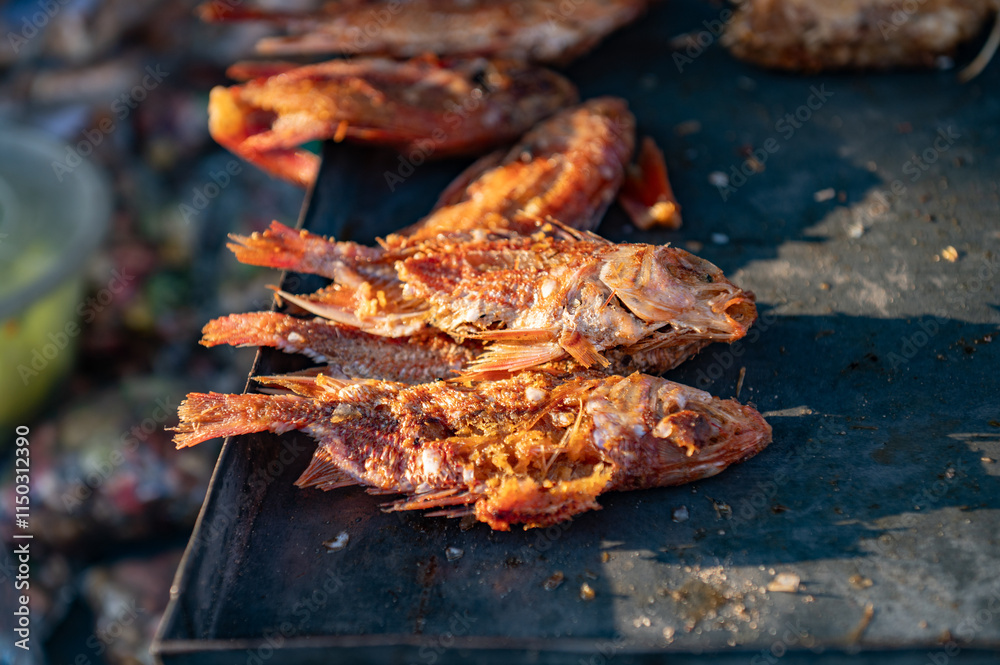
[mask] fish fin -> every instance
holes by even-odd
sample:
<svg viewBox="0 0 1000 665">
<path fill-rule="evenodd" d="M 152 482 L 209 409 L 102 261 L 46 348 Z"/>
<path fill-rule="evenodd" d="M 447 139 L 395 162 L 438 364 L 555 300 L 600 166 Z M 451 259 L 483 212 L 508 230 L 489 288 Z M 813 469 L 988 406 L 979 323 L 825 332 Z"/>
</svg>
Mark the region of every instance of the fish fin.
<svg viewBox="0 0 1000 665">
<path fill-rule="evenodd" d="M 662 152 L 651 137 L 645 137 L 635 166 L 629 168 L 618 200 L 637 228 L 647 230 L 655 226 L 660 226 L 673 230 L 680 229 L 682 222 L 679 207 L 669 182 L 665 160 Z"/>
<path fill-rule="evenodd" d="M 490 347 L 463 371 L 456 380 L 469 380 L 491 372 L 504 371 L 508 372 L 526 369 L 557 359 L 565 355 L 565 351 L 555 343 L 530 345 L 497 344 Z"/>
<path fill-rule="evenodd" d="M 471 515 L 475 515 L 475 507 L 465 507 L 463 508 L 458 508 L 446 510 L 441 510 L 431 511 L 424 514 L 427 517 L 445 517 L 452 518 L 463 517 Z"/>
<path fill-rule="evenodd" d="M 338 245 L 330 239 L 305 231 L 296 230 L 277 221 L 273 221 L 264 232 L 256 232 L 248 236 L 230 234 L 227 246 L 241 263 L 318 274 L 331 278 L 331 269 L 327 264 L 337 259 Z"/>
<path fill-rule="evenodd" d="M 366 487 L 365 492 L 370 495 L 377 496 L 395 494 L 400 494 L 400 490 L 392 488 Z"/>
<path fill-rule="evenodd" d="M 498 330 L 489 330 L 472 333 L 465 335 L 466 337 L 488 341 L 534 343 L 555 341 L 556 336 L 551 329 L 502 329 Z"/>
<path fill-rule="evenodd" d="M 417 309 L 395 313 L 367 315 L 362 319 L 353 312 L 347 311 L 341 306 L 330 304 L 291 294 L 276 287 L 270 287 L 281 298 L 317 316 L 373 334 L 388 337 L 400 337 L 413 334 L 422 327 L 427 313 L 426 309 Z"/>
<path fill-rule="evenodd" d="M 568 334 L 564 334 L 559 341 L 560 346 L 581 365 L 588 368 L 595 364 L 599 364 L 602 367 L 608 367 L 610 363 L 599 351 L 593 343 L 577 331 L 573 331 Z"/>
<path fill-rule="evenodd" d="M 290 372 L 281 376 L 292 377 L 312 377 L 314 378 L 324 374 L 330 368 L 321 366 L 302 369 L 294 372 Z"/>
<path fill-rule="evenodd" d="M 384 505 L 383 511 L 390 512 L 436 508 L 474 503 L 481 495 L 462 488 L 449 488 L 449 489 L 413 495 Z"/>
<path fill-rule="evenodd" d="M 295 374 L 260 376 L 254 377 L 254 381 L 264 386 L 277 387 L 307 397 L 320 397 L 329 392 L 333 392 L 346 386 L 350 382 L 317 373 Z"/>
<path fill-rule="evenodd" d="M 544 231 L 547 224 L 550 228 L 550 232 L 558 229 L 566 238 L 571 239 L 589 241 L 602 244 L 612 244 L 610 240 L 591 231 L 585 229 L 575 228 L 549 216 L 542 220 L 537 220 Z"/>
<path fill-rule="evenodd" d="M 307 468 L 294 483 L 299 488 L 315 487 L 324 490 L 328 490 L 355 485 L 359 485 L 362 483 L 339 467 L 327 449 L 323 446 L 318 446 Z"/>
<path fill-rule="evenodd" d="M 361 326 L 360 320 L 352 313 L 346 311 L 340 307 L 326 303 L 319 302 L 291 294 L 276 287 L 269 287 L 281 298 L 314 315 L 346 325 L 357 327 Z"/>
<path fill-rule="evenodd" d="M 291 395 L 190 393 L 177 410 L 181 421 L 174 431 L 174 442 L 177 448 L 189 447 L 201 442 L 216 438 L 267 431 L 282 434 L 294 429 L 301 429 L 321 419 L 326 411 L 324 407 L 300 396 Z"/>
</svg>

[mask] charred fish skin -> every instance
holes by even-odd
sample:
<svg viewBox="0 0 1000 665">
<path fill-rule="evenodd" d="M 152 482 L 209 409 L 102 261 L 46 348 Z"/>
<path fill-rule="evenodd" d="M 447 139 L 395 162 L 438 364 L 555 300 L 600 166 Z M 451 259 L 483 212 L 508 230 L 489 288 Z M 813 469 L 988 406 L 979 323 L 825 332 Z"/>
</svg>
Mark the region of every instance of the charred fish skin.
<svg viewBox="0 0 1000 665">
<path fill-rule="evenodd" d="M 354 58 L 297 67 L 281 63 L 235 65 L 232 73 L 241 78 L 265 73 L 238 85 L 212 89 L 209 102 L 209 132 L 219 144 L 277 177 L 305 187 L 316 180 L 320 157 L 298 147 L 313 140 L 334 139 L 391 147 L 405 153 L 418 149 L 438 157 L 480 153 L 513 140 L 544 118 L 577 100 L 577 90 L 568 80 L 554 71 L 512 60 L 473 58 L 436 59 L 423 57 L 401 62 L 379 58 Z M 462 103 L 475 98 L 474 108 L 465 112 Z M 453 109 L 463 108 L 463 116 L 458 116 Z"/>
<path fill-rule="evenodd" d="M 294 394 L 249 395 L 190 394 L 181 407 L 175 442 L 179 448 L 217 437 L 260 431 L 284 432 L 295 428 L 310 434 L 319 443 L 313 462 L 297 484 L 327 490 L 349 484 L 366 485 L 381 493 L 398 492 L 409 496 L 388 506 L 392 509 L 437 509 L 448 515 L 472 514 L 495 529 L 507 531 L 513 523 L 533 527 L 548 526 L 598 506 L 595 498 L 604 491 L 641 489 L 673 485 L 708 477 L 761 451 L 771 440 L 771 429 L 755 409 L 656 377 L 634 373 L 630 377 L 523 372 L 507 379 L 460 386 L 441 382 L 411 386 L 381 381 L 344 381 L 324 377 L 263 377 L 264 385 L 285 389 Z"/>
</svg>

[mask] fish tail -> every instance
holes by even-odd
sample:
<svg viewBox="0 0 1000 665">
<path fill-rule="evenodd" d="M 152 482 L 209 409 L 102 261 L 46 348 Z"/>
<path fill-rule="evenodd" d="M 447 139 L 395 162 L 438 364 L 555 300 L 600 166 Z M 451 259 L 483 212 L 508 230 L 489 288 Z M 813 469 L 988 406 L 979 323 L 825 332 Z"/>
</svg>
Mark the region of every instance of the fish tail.
<svg viewBox="0 0 1000 665">
<path fill-rule="evenodd" d="M 250 236 L 230 235 L 231 242 L 226 245 L 236 256 L 239 261 L 246 264 L 291 270 L 296 272 L 316 274 L 330 278 L 335 278 L 335 271 L 341 260 L 341 253 L 338 244 L 323 237 L 304 230 L 298 231 L 273 220 L 270 227 L 262 233 L 254 233 Z"/>
<path fill-rule="evenodd" d="M 295 429 L 302 429 L 323 417 L 325 411 L 312 400 L 293 395 L 235 394 L 212 393 L 190 393 L 177 410 L 181 421 L 175 429 L 174 442 L 178 449 L 192 446 L 207 440 L 235 435 L 269 431 L 279 434 Z"/>
<path fill-rule="evenodd" d="M 241 86 L 226 87 L 217 85 L 210 93 L 209 104 L 209 132 L 215 141 L 235 154 L 273 175 L 305 187 L 316 180 L 319 171 L 320 157 L 306 150 L 287 147 L 269 150 L 260 150 L 253 147 L 254 141 L 274 135 L 273 130 L 263 130 L 251 121 L 257 109 L 244 102 L 240 96 Z"/>
</svg>

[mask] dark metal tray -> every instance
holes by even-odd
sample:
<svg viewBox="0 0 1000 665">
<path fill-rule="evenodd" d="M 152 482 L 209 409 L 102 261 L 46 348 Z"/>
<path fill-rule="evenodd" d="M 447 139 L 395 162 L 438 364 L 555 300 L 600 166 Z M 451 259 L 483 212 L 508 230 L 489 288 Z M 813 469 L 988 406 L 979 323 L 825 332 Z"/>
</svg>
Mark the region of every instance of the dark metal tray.
<svg viewBox="0 0 1000 665">
<path fill-rule="evenodd" d="M 666 39 L 719 17 L 721 10 L 691 0 L 656 6 L 645 20 L 615 36 L 568 72 L 586 97 L 612 93 L 628 99 L 643 131 L 664 147 L 686 222 L 680 232 L 632 233 L 613 209 L 600 232 L 612 239 L 687 244 L 757 294 L 762 317 L 745 343 L 714 346 L 668 376 L 728 398 L 745 368 L 740 399 L 754 402 L 774 426 L 774 442 L 763 454 L 712 479 L 689 486 L 603 496 L 602 509 L 552 529 L 494 533 L 482 524 L 463 531 L 458 521 L 379 512 L 380 500 L 355 488 L 326 493 L 291 486 L 314 450 L 310 438 L 297 433 L 240 437 L 226 441 L 205 505 L 180 570 L 153 652 L 165 663 L 473 662 L 620 663 L 691 660 L 708 652 L 720 663 L 877 661 L 996 662 L 1000 638 L 1000 376 L 997 276 L 1000 260 L 1000 65 L 964 87 L 947 71 L 800 78 L 761 71 L 734 61 L 716 45 L 677 66 Z M 327 145 L 319 183 L 308 199 L 302 223 L 313 231 L 364 241 L 424 215 L 461 162 L 424 163 L 390 194 L 383 174 L 400 165 L 391 153 Z M 712 171 L 732 174 L 755 149 L 762 168 L 725 197 L 708 180 Z M 264 350 L 255 362 L 254 374 L 301 368 L 295 358 Z M 780 572 L 799 576 L 797 593 L 766 590 Z M 316 278 L 287 275 L 284 288 L 305 293 L 319 286 Z M 347 531 L 347 549 L 330 553 L 322 543 Z M 566 581 L 553 591 L 542 586 L 558 570 Z M 583 582 L 597 592 L 590 602 L 578 598 Z M 691 519 L 675 523 L 670 516 L 683 505 Z M 959 252 L 955 263 L 941 255 L 949 245 Z M 463 550 L 461 559 L 447 560 L 449 546 Z"/>
</svg>

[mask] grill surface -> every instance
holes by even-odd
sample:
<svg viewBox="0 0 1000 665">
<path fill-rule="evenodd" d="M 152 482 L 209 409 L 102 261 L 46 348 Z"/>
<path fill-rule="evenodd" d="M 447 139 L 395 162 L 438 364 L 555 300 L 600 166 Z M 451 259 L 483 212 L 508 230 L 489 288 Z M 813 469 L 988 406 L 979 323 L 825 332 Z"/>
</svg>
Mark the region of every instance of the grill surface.
<svg viewBox="0 0 1000 665">
<path fill-rule="evenodd" d="M 712 347 L 667 377 L 730 397 L 745 367 L 741 399 L 752 401 L 774 425 L 774 444 L 754 459 L 692 486 L 602 496 L 603 509 L 549 530 L 494 533 L 481 523 L 464 532 L 456 520 L 379 512 L 380 499 L 355 488 L 326 493 L 292 487 L 315 447 L 304 434 L 242 436 L 227 442 L 154 650 L 165 663 L 329 662 L 331 655 L 356 662 L 643 662 L 667 655 L 681 663 L 708 651 L 719 664 L 782 655 L 785 662 L 910 661 L 940 654 L 955 662 L 995 662 L 1000 632 L 1000 460 L 1000 429 L 997 274 L 1000 270 L 1000 65 L 963 87 L 950 71 L 798 78 L 761 71 L 734 61 L 716 45 L 677 68 L 667 38 L 718 17 L 718 10 L 692 0 L 661 6 L 568 70 L 585 97 L 611 93 L 628 98 L 640 127 L 664 148 L 686 224 L 679 232 L 630 233 L 615 208 L 599 231 L 614 240 L 702 244 L 696 251 L 757 295 L 762 317 L 744 344 Z M 302 217 L 305 228 L 363 241 L 419 219 L 463 163 L 423 163 L 390 194 L 384 174 L 400 168 L 397 155 L 328 144 L 320 179 Z M 766 147 L 762 167 L 723 199 L 708 174 L 742 164 L 747 152 Z M 253 373 L 287 371 L 305 364 L 264 350 Z M 764 590 L 778 572 L 799 576 L 798 593 Z M 289 274 L 284 288 L 307 293 L 322 282 Z M 351 537 L 345 550 L 330 553 L 322 543 L 345 531 Z M 542 586 L 558 570 L 566 581 L 553 591 Z M 700 121 L 700 132 L 674 131 L 688 120 Z M 578 598 L 583 582 L 597 593 L 589 603 Z M 691 518 L 677 524 L 670 516 L 683 505 Z M 959 251 L 954 264 L 940 255 L 950 245 Z M 449 546 L 463 550 L 461 559 L 447 560 Z M 833 187 L 832 200 L 814 193 Z"/>
</svg>

